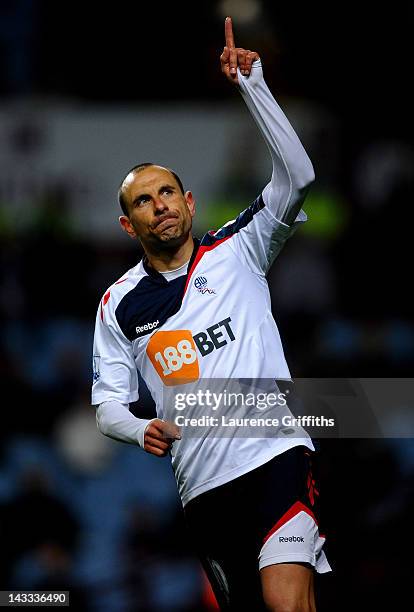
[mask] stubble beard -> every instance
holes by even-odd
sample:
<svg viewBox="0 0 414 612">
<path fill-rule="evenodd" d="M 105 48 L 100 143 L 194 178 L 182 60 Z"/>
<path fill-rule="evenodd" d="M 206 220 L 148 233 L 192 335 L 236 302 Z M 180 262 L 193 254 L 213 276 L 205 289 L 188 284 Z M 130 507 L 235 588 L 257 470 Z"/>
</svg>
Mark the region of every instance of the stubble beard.
<svg viewBox="0 0 414 612">
<path fill-rule="evenodd" d="M 148 244 L 153 252 L 171 251 L 179 248 L 188 240 L 192 227 L 192 223 L 190 219 L 188 223 L 184 220 L 178 226 L 166 229 L 162 234 L 151 234 L 150 240 L 148 240 Z"/>
</svg>

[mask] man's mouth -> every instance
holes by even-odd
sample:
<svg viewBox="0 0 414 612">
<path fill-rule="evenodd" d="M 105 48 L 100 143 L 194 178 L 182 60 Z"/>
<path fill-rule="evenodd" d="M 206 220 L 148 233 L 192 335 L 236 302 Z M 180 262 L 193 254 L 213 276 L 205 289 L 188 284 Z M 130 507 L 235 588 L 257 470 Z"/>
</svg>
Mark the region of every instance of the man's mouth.
<svg viewBox="0 0 414 612">
<path fill-rule="evenodd" d="M 165 229 L 171 225 L 175 225 L 174 224 L 178 218 L 178 215 L 175 213 L 167 213 L 157 218 L 156 222 L 153 225 L 153 229 L 161 230 Z"/>
</svg>

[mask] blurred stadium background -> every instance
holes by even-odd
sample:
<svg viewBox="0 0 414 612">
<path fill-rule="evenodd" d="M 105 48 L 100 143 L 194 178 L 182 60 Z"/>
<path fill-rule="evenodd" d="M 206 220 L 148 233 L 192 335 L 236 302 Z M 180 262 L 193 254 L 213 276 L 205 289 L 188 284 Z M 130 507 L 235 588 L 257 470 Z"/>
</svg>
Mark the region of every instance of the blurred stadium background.
<svg viewBox="0 0 414 612">
<path fill-rule="evenodd" d="M 414 363 L 414 325 L 409 286 L 414 185 L 414 154 L 411 137 L 412 100 L 408 98 L 404 63 L 410 38 L 408 14 L 395 6 L 362 13 L 361 4 L 327 8 L 257 0 L 226 0 L 193 3 L 62 3 L 39 0 L 4 0 L 0 5 L 0 278 L 2 426 L 0 430 L 0 572 L 2 589 L 71 589 L 72 609 L 105 612 L 188 612 L 214 609 L 183 529 L 180 506 L 168 460 L 157 460 L 138 449 L 108 440 L 97 432 L 93 408 L 89 406 L 92 337 L 96 309 L 104 289 L 137 261 L 138 249 L 117 227 L 116 187 L 126 170 L 137 162 L 153 161 L 173 167 L 198 199 L 197 234 L 221 225 L 255 198 L 270 174 L 267 152 L 241 100 L 221 75 L 218 60 L 223 44 L 223 17 L 233 15 L 237 43 L 262 53 L 266 80 L 297 130 L 314 163 L 317 180 L 305 204 L 310 220 L 288 245 L 270 273 L 271 296 L 293 376 L 299 377 L 411 377 Z M 381 440 L 325 440 L 322 444 L 322 486 L 333 575 L 320 579 L 320 611 L 395 608 L 410 595 L 410 521 L 414 508 L 414 441 L 385 438 Z M 145 396 L 135 408 L 137 415 L 150 414 L 150 401 Z"/>
</svg>

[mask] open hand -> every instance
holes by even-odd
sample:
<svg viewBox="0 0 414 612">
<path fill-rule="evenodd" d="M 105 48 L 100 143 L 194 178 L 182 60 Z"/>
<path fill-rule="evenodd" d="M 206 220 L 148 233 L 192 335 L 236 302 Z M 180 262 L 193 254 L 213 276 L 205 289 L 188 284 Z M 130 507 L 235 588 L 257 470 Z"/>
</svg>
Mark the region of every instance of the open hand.
<svg viewBox="0 0 414 612">
<path fill-rule="evenodd" d="M 239 67 L 240 71 L 243 76 L 249 76 L 251 71 L 252 63 L 259 58 L 258 52 L 235 47 L 231 17 L 227 17 L 225 20 L 225 46 L 220 57 L 221 69 L 229 81 L 238 85 L 237 67 Z"/>
</svg>

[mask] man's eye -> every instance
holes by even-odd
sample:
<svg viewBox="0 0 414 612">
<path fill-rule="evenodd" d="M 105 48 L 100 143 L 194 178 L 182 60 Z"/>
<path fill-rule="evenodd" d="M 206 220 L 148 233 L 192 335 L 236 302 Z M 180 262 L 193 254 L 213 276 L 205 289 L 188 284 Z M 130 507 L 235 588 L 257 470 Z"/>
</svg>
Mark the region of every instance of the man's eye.
<svg viewBox="0 0 414 612">
<path fill-rule="evenodd" d="M 173 193 L 173 190 L 169 188 L 165 188 L 167 189 L 164 189 L 164 193 L 170 194 Z"/>
<path fill-rule="evenodd" d="M 147 197 L 140 197 L 137 201 L 137 205 L 140 206 L 138 205 L 145 204 L 147 201 L 148 203 L 149 198 Z"/>
</svg>

